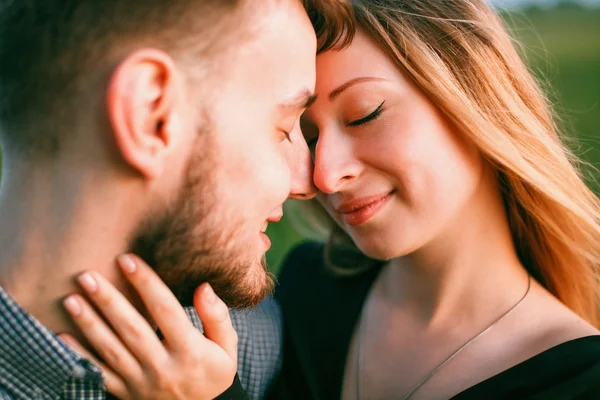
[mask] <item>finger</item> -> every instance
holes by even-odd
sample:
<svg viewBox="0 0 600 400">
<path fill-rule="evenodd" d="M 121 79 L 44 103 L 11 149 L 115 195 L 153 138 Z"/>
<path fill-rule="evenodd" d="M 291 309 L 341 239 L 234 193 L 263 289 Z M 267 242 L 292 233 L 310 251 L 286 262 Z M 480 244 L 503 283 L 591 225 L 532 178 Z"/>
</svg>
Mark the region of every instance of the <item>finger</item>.
<svg viewBox="0 0 600 400">
<path fill-rule="evenodd" d="M 86 294 L 93 302 L 118 335 L 120 339 L 139 361 L 146 364 L 160 365 L 167 359 L 168 354 L 157 336 L 155 331 L 148 322 L 135 308 L 120 291 L 115 288 L 109 281 L 96 272 L 85 272 L 77 277 L 77 281 L 84 290 Z"/>
<path fill-rule="evenodd" d="M 204 329 L 204 333 L 206 337 L 221 347 L 237 365 L 237 353 L 238 337 L 236 332 L 233 327 L 228 308 L 222 300 L 216 295 L 211 287 L 208 283 L 203 283 L 196 291 L 194 295 L 194 305 L 202 322 Z"/>
<path fill-rule="evenodd" d="M 79 343 L 73 336 L 66 334 L 59 334 L 59 338 L 73 350 L 82 356 L 94 362 L 102 371 L 105 386 L 109 392 L 120 398 L 125 398 L 129 397 L 127 388 L 125 382 L 107 365 L 101 361 Z"/>
<path fill-rule="evenodd" d="M 141 374 L 141 368 L 138 362 L 110 328 L 81 296 L 77 295 L 71 295 L 64 300 L 63 304 L 75 323 L 89 342 L 109 367 L 126 380 L 134 382 L 138 381 Z"/>
<path fill-rule="evenodd" d="M 118 262 L 125 276 L 136 290 L 154 321 L 160 329 L 165 339 L 169 346 L 175 349 L 185 348 L 187 344 L 184 333 L 191 330 L 195 330 L 183 308 L 172 292 L 153 270 L 142 260 L 138 257 L 134 255 L 123 255 L 118 257 Z"/>
</svg>

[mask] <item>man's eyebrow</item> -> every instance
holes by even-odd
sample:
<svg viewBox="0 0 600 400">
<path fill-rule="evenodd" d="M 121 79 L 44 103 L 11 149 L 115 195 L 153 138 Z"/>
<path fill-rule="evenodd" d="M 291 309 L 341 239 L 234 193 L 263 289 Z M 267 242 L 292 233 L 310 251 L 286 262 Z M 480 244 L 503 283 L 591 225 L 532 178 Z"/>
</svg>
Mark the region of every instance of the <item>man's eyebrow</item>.
<svg viewBox="0 0 600 400">
<path fill-rule="evenodd" d="M 360 77 L 349 80 L 345 83 L 341 85 L 330 93 L 328 97 L 331 102 L 344 91 L 350 87 L 356 84 L 365 82 L 374 81 L 384 81 L 387 79 L 375 77 Z"/>
<path fill-rule="evenodd" d="M 302 110 L 311 106 L 316 100 L 317 96 L 307 89 L 306 89 L 288 99 L 277 106 L 282 109 L 295 111 L 298 110 Z"/>
</svg>

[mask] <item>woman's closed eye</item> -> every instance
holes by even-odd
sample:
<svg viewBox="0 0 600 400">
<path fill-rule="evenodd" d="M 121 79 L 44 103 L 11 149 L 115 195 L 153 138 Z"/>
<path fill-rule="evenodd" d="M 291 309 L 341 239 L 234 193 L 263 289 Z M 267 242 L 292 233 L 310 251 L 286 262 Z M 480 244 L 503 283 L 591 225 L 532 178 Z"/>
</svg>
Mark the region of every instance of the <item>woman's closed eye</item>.
<svg viewBox="0 0 600 400">
<path fill-rule="evenodd" d="M 347 123 L 348 128 L 349 127 L 354 127 L 362 125 L 367 123 L 377 118 L 381 113 L 382 112 L 385 101 L 383 101 L 375 110 L 366 116 L 359 119 Z"/>
<path fill-rule="evenodd" d="M 346 125 L 349 127 L 356 127 L 367 123 L 376 119 L 380 116 L 383 111 L 383 107 L 386 101 L 383 101 L 375 110 L 366 116 L 356 120 L 347 123 Z M 313 162 L 315 161 L 315 155 L 316 149 L 318 142 L 319 137 L 318 135 L 306 140 Z"/>
</svg>

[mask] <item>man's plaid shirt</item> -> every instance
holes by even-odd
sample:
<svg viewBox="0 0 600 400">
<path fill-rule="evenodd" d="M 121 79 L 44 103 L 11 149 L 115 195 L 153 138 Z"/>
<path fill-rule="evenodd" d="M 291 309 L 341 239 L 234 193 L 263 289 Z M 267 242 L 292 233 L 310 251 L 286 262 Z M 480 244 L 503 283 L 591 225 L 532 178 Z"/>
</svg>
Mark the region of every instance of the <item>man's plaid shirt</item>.
<svg viewBox="0 0 600 400">
<path fill-rule="evenodd" d="M 101 372 L 93 363 L 72 351 L 44 326 L 23 310 L 12 300 L 0 286 L 0 316 L 2 320 L 0 324 L 0 400 L 60 399 L 105 400 L 106 394 Z M 267 299 L 257 309 L 246 312 L 232 312 L 232 319 L 239 337 L 239 347 L 238 372 L 242 383 L 251 399 L 261 399 L 281 366 L 282 321 L 279 308 L 273 299 Z M 193 309 L 187 309 L 188 315 L 194 324 L 201 330 L 200 320 Z"/>
</svg>

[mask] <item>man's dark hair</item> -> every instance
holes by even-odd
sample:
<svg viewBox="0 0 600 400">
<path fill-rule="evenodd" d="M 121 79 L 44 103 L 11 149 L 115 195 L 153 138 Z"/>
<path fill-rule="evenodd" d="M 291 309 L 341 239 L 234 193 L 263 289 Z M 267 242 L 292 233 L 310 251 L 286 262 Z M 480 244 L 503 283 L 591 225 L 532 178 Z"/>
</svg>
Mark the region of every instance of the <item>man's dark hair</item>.
<svg viewBox="0 0 600 400">
<path fill-rule="evenodd" d="M 162 49 L 175 56 L 178 52 L 206 56 L 227 33 L 242 25 L 243 13 L 239 12 L 245 0 L 0 0 L 0 118 L 0 138 L 8 150 L 35 156 L 51 156 L 56 154 L 68 135 L 66 131 L 73 129 L 75 114 L 89 106 L 89 102 L 99 100 L 89 92 L 107 77 L 129 49 L 145 46 Z"/>
<path fill-rule="evenodd" d="M 205 59 L 223 48 L 223 38 L 243 27 L 249 10 L 261 8 L 266 1 L 242 0 L 0 0 L 0 107 L 0 140 L 9 152 L 16 152 L 34 159 L 54 156 L 68 139 L 69 131 L 76 128 L 75 119 L 101 97 L 92 94 L 108 76 L 128 50 L 144 46 L 162 49 L 172 55 L 197 55 Z M 304 0 L 304 4 L 315 23 L 332 25 L 330 32 L 341 32 L 348 6 L 344 0 Z M 244 32 L 232 35 L 241 38 Z"/>
</svg>

